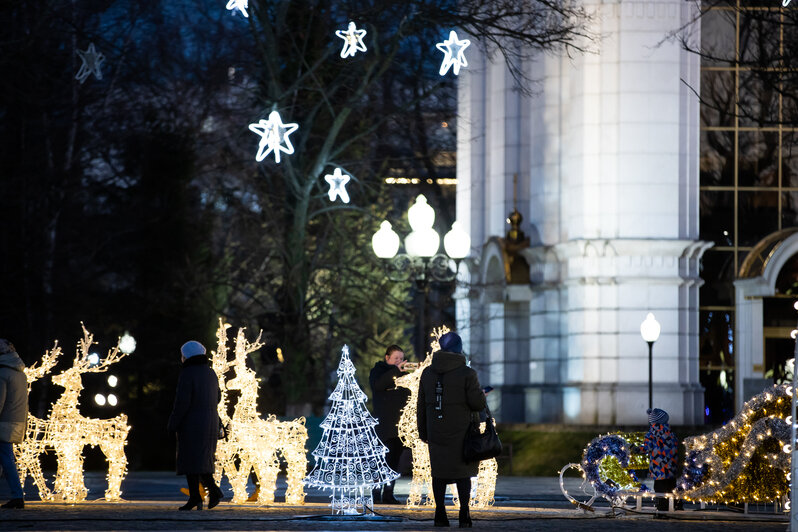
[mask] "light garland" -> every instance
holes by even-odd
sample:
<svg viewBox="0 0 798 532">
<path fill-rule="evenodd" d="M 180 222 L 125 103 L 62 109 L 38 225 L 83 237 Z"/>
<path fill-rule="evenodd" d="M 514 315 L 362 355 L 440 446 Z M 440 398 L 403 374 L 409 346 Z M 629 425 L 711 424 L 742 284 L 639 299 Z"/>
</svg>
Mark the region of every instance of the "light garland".
<svg viewBox="0 0 798 532">
<path fill-rule="evenodd" d="M 344 40 L 344 43 L 339 57 L 344 58 L 355 55 L 359 51 L 364 52 L 368 51 L 363 41 L 363 37 L 366 35 L 367 31 L 363 29 L 358 30 L 354 22 L 350 21 L 347 30 L 338 30 L 334 33 L 339 37 Z"/>
<path fill-rule="evenodd" d="M 433 506 L 431 469 L 428 445 L 419 438 L 417 420 L 417 405 L 420 380 L 423 370 L 431 364 L 434 354 L 440 350 L 439 338 L 450 330 L 445 326 L 433 329 L 431 347 L 429 354 L 416 370 L 394 379 L 396 386 L 410 390 L 410 397 L 402 410 L 397 427 L 399 436 L 405 446 L 411 448 L 413 463 L 413 473 L 406 505 L 410 508 L 425 506 Z M 472 483 L 469 506 L 476 509 L 481 509 L 493 506 L 496 480 L 498 473 L 498 464 L 495 458 L 480 462 L 476 481 Z M 459 500 L 456 489 L 453 488 L 454 504 L 459 507 Z M 485 430 L 484 422 L 480 429 Z"/>
<path fill-rule="evenodd" d="M 255 133 L 261 136 L 258 152 L 256 156 L 256 161 L 260 162 L 270 153 L 274 154 L 275 162 L 280 164 L 281 158 L 280 153 L 293 154 L 294 150 L 292 143 L 290 142 L 289 135 L 298 129 L 298 124 L 294 123 L 283 123 L 280 114 L 276 111 L 272 111 L 267 119 L 262 119 L 257 123 L 248 124 L 249 129 Z"/>
<path fill-rule="evenodd" d="M 212 366 L 218 377 L 222 398 L 218 408 L 220 419 L 227 427 L 227 437 L 217 443 L 215 478 L 218 483 L 223 474 L 227 475 L 234 493 L 231 503 L 240 504 L 248 501 L 247 486 L 250 472 L 254 471 L 259 483 L 257 503 L 262 505 L 273 504 L 277 478 L 280 468 L 280 455 L 285 460 L 287 487 L 285 499 L 288 504 L 303 504 L 305 496 L 303 481 L 307 467 L 305 447 L 308 436 L 304 417 L 290 421 L 279 421 L 273 414 L 263 420 L 257 410 L 259 385 L 255 372 L 245 366 L 248 355 L 263 346 L 260 333 L 254 342 L 247 341 L 244 328 L 239 329 L 235 341 L 233 361 L 227 362 L 227 330 L 231 326 L 220 319 L 217 334 L 217 348 L 212 357 Z M 239 394 L 232 416 L 228 416 L 229 390 L 237 390 Z M 232 367 L 235 377 L 228 380 L 225 375 Z"/>
<path fill-rule="evenodd" d="M 315 458 L 315 466 L 305 479 L 305 485 L 331 490 L 331 509 L 334 514 L 360 515 L 373 506 L 371 490 L 394 480 L 400 476 L 385 463 L 386 447 L 376 434 L 377 420 L 370 414 L 365 405 L 367 398 L 354 379 L 355 368 L 350 359 L 348 346 L 344 345 L 337 373 L 340 380 L 330 397 L 332 403 L 330 411 L 320 425 L 323 429 L 322 439 L 312 454 Z"/>
<path fill-rule="evenodd" d="M 247 13 L 248 5 L 248 0 L 229 0 L 226 6 L 226 9 L 233 12 L 235 15 L 235 9 L 239 10 L 242 15 L 246 18 L 248 18 L 248 11 Z"/>
<path fill-rule="evenodd" d="M 441 76 L 445 75 L 451 67 L 454 74 L 459 75 L 460 67 L 467 67 L 468 64 L 463 51 L 470 45 L 470 40 L 466 39 L 460 40 L 457 36 L 456 31 L 450 31 L 449 38 L 440 43 L 436 44 L 436 47 L 445 54 L 439 72 Z"/>
<path fill-rule="evenodd" d="M 350 180 L 350 176 L 343 174 L 341 168 L 335 168 L 334 173 L 325 175 L 325 179 L 330 186 L 328 196 L 330 201 L 335 201 L 336 197 L 340 197 L 343 203 L 350 203 L 350 198 L 345 187 Z"/>
<path fill-rule="evenodd" d="M 109 351 L 105 358 L 94 364 L 90 361 L 90 349 L 93 344 L 93 336 L 82 324 L 83 338 L 78 342 L 77 351 L 72 367 L 53 377 L 53 383 L 64 388 L 64 392 L 53 405 L 47 419 L 43 420 L 30 416 L 25 440 L 15 448 L 22 481 L 27 473 L 31 474 L 40 492 L 42 500 L 55 500 L 70 503 L 84 501 L 88 493 L 83 476 L 83 449 L 86 445 L 99 446 L 108 461 L 107 486 L 104 499 L 108 501 L 117 501 L 121 499 L 121 483 L 127 473 L 127 460 L 124 449 L 130 428 L 125 414 L 109 419 L 96 419 L 82 416 L 79 411 L 79 395 L 83 388 L 82 373 L 102 373 L 126 355 L 117 345 Z M 58 461 L 53 491 L 47 490 L 38 457 L 49 448 L 54 449 Z M 47 352 L 38 367 L 32 367 L 26 374 L 29 384 L 45 375 L 54 365 L 61 352 L 56 343 L 53 349 Z"/>
<path fill-rule="evenodd" d="M 93 73 L 98 80 L 102 80 L 102 73 L 100 69 L 101 65 L 105 59 L 102 53 L 98 52 L 95 47 L 94 43 L 90 43 L 86 51 L 76 50 L 82 62 L 78 72 L 75 77 L 82 85 L 90 75 Z"/>
</svg>

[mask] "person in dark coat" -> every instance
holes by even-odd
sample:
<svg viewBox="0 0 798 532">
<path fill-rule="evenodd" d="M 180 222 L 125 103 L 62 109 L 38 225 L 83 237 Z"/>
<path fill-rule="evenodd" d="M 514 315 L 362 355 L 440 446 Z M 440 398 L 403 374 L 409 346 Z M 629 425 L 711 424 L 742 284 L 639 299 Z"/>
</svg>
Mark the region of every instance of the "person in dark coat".
<svg viewBox="0 0 798 532">
<path fill-rule="evenodd" d="M 24 372 L 25 366 L 12 344 L 6 340 L 0 338 L 0 467 L 9 487 L 11 494 L 11 499 L 0 508 L 7 509 L 24 509 L 24 498 L 14 455 L 13 444 L 22 442 L 26 432 L 28 412 L 28 386 L 26 376 Z"/>
<path fill-rule="evenodd" d="M 439 339 L 441 350 L 435 353 L 430 366 L 423 371 L 420 381 L 417 410 L 419 435 L 421 440 L 428 443 L 432 477 L 433 494 L 436 508 L 434 520 L 435 526 L 449 526 L 445 508 L 445 493 L 447 484 L 456 483 L 460 502 L 459 521 L 460 527 L 472 527 L 469 511 L 470 479 L 478 473 L 479 462 L 466 463 L 463 458 L 463 449 L 466 432 L 472 419 L 478 420 L 479 412 L 486 407 L 486 398 L 475 371 L 466 365 L 465 357 L 462 353 L 462 341 L 456 333 L 450 331 Z"/>
<path fill-rule="evenodd" d="M 402 409 L 406 404 L 410 396 L 410 390 L 396 387 L 394 379 L 402 375 L 405 370 L 404 352 L 398 345 L 391 345 L 386 350 L 383 361 L 378 361 L 370 372 L 369 381 L 371 387 L 375 418 L 379 421 L 376 432 L 381 441 L 388 449 L 385 459 L 388 466 L 398 472 L 399 461 L 404 448 L 403 444 L 398 434 L 398 423 Z M 372 490 L 373 501 L 388 504 L 400 504 L 393 494 L 395 481 L 382 486 L 382 494 L 379 488 Z"/>
<path fill-rule="evenodd" d="M 189 492 L 189 500 L 178 510 L 202 509 L 202 498 L 199 491 L 200 479 L 208 492 L 209 499 L 208 509 L 215 507 L 223 497 L 222 492 L 213 479 L 216 448 L 220 429 L 217 407 L 221 395 L 216 374 L 210 366 L 204 345 L 194 341 L 188 341 L 181 348 L 183 367 L 179 376 L 173 409 L 168 422 L 168 431 L 177 433 L 177 475 L 186 475 Z"/>
</svg>

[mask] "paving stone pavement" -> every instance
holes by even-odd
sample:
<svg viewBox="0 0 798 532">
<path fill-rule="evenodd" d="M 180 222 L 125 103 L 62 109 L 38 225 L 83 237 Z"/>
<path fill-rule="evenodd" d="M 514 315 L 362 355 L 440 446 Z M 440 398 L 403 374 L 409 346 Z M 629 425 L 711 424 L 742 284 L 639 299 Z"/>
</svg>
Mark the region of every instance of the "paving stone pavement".
<svg viewBox="0 0 798 532">
<path fill-rule="evenodd" d="M 87 473 L 86 484 L 90 491 L 87 502 L 72 505 L 38 502 L 33 486 L 26 485 L 26 508 L 22 510 L 0 510 L 0 530 L 315 530 L 346 531 L 433 530 L 432 509 L 407 509 L 402 506 L 376 505 L 374 519 L 331 520 L 328 497 L 322 491 L 311 490 L 304 505 L 296 506 L 279 503 L 265 508 L 251 503 L 236 505 L 223 502 L 213 510 L 180 512 L 176 509 L 187 498 L 178 490 L 185 485 L 183 478 L 164 472 L 130 472 L 122 486 L 124 502 L 110 503 L 100 500 L 105 487 L 103 474 Z M 606 530 L 615 532 L 636 531 L 652 532 L 685 530 L 729 532 L 787 530 L 787 518 L 764 506 L 756 508 L 746 515 L 723 508 L 699 509 L 690 505 L 686 511 L 670 513 L 656 519 L 650 501 L 639 511 L 612 512 L 608 505 L 600 501 L 595 504 L 596 512 L 585 512 L 572 506 L 561 494 L 557 478 L 499 477 L 496 492 L 496 503 L 491 509 L 471 512 L 477 530 L 587 531 Z M 399 479 L 395 492 L 400 499 L 407 495 L 409 485 L 408 479 Z M 450 506 L 448 512 L 452 527 L 458 527 L 457 510 Z M 570 478 L 566 486 L 572 494 L 577 491 L 580 482 Z M 278 501 L 284 496 L 285 482 L 280 478 L 276 495 Z M 229 500 L 229 485 L 222 483 Z M 9 496 L 0 489 L 0 499 Z M 383 516 L 392 520 L 379 520 Z"/>
</svg>

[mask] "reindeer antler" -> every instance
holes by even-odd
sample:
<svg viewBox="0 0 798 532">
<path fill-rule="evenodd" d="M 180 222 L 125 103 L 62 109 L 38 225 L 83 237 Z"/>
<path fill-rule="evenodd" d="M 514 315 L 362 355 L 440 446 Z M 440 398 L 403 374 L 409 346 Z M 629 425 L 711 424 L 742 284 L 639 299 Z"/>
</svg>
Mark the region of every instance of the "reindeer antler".
<svg viewBox="0 0 798 532">
<path fill-rule="evenodd" d="M 28 382 L 29 390 L 32 383 L 40 379 L 50 372 L 50 371 L 57 363 L 57 358 L 61 355 L 62 351 L 58 344 L 58 340 L 55 340 L 53 348 L 49 350 L 47 350 L 41 360 L 37 363 L 27 367 L 24 370 Z"/>
<path fill-rule="evenodd" d="M 119 342 L 122 338 L 117 339 L 117 344 L 109 350 L 105 358 L 101 359 L 97 365 L 92 366 L 89 360 L 89 351 L 94 342 L 93 339 L 93 334 L 88 331 L 82 321 L 81 324 L 84 336 L 78 343 L 78 349 L 76 353 L 76 357 L 73 363 L 73 367 L 80 373 L 100 373 L 105 371 L 113 364 L 125 357 L 128 354 L 120 350 Z"/>
</svg>

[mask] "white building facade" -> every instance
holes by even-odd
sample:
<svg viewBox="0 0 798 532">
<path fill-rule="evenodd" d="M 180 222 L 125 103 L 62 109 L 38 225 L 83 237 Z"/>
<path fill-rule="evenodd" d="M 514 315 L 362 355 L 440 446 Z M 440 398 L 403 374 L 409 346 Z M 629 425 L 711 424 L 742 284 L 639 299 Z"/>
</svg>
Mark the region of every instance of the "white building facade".
<svg viewBox="0 0 798 532">
<path fill-rule="evenodd" d="M 470 267 L 470 290 L 457 301 L 458 327 L 483 383 L 496 387 L 490 398 L 495 415 L 502 422 L 593 424 L 646 424 L 648 401 L 648 346 L 640 335 L 640 324 L 651 311 L 661 325 L 661 334 L 653 348 L 653 405 L 669 412 L 672 424 L 702 424 L 705 397 L 699 381 L 698 314 L 699 265 L 701 256 L 713 244 L 699 240 L 699 58 L 667 36 L 696 17 L 694 3 L 681 0 L 585 1 L 594 15 L 591 32 L 601 37 L 585 54 L 544 55 L 521 67 L 540 83 L 530 97 L 521 92 L 502 59 L 488 60 L 475 45 L 468 50 L 469 67 L 460 72 L 458 133 L 457 218 L 471 235 L 478 258 Z M 508 216 L 515 208 L 525 217 L 520 226 L 530 243 L 507 251 Z M 527 275 L 518 280 L 519 265 Z"/>
</svg>

